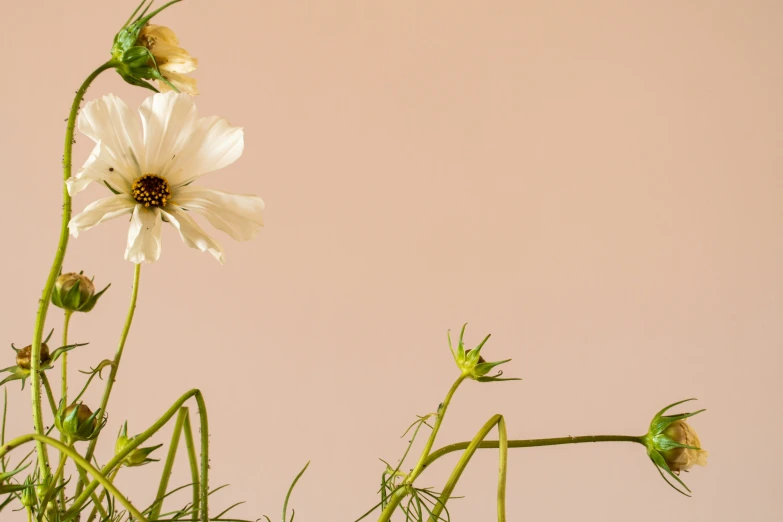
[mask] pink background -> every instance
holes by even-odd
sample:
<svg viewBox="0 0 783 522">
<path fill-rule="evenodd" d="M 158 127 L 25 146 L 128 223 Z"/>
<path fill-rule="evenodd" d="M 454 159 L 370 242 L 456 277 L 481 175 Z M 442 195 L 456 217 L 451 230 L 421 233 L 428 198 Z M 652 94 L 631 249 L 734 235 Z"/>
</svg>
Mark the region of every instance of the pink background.
<svg viewBox="0 0 783 522">
<path fill-rule="evenodd" d="M 469 345 L 492 331 L 485 357 L 514 359 L 506 371 L 523 382 L 465 385 L 458 393 L 436 446 L 470 438 L 493 413 L 505 414 L 512 439 L 597 433 L 641 434 L 660 406 L 695 395 L 709 411 L 692 421 L 711 455 L 709 467 L 686 475 L 695 497 L 683 498 L 665 485 L 639 445 L 613 444 L 516 450 L 510 454 L 508 520 L 771 521 L 783 519 L 780 384 L 783 300 L 781 68 L 783 5 L 774 1 L 549 2 L 545 1 L 185 1 L 160 16 L 199 61 L 200 112 L 224 116 L 246 129 L 246 153 L 236 164 L 203 180 L 204 186 L 259 194 L 267 201 L 266 226 L 259 239 L 243 245 L 219 236 L 227 251 L 227 266 L 184 246 L 170 226 L 165 228 L 162 261 L 143 267 L 138 311 L 111 405 L 99 460 L 110 458 L 116 431 L 126 418 L 134 434 L 151 424 L 184 390 L 201 387 L 210 407 L 213 486 L 232 483 L 212 500 L 216 509 L 244 499 L 235 516 L 277 518 L 287 486 L 307 459 L 313 463 L 292 497 L 298 520 L 352 521 L 374 503 L 384 459 L 395 461 L 405 448 L 399 436 L 416 415 L 434 411 L 456 375 L 444 336 L 467 320 Z M 3 9 L 0 156 L 3 166 L 4 273 L 3 342 L 29 345 L 38 298 L 57 242 L 60 210 L 60 158 L 67 108 L 81 79 L 107 57 L 113 35 L 133 8 L 131 1 L 18 2 Z M 127 225 L 118 219 L 74 239 L 64 268 L 94 274 L 98 285 L 114 283 L 94 313 L 72 322 L 72 340 L 92 342 L 71 358 L 73 368 L 84 369 L 113 354 L 128 302 L 133 267 L 122 259 Z M 454 521 L 493 520 L 497 453 L 484 449 L 466 472 L 450 505 Z M 145 507 L 153 497 L 160 465 L 122 471 L 117 484 Z M 29 394 L 10 385 L 10 436 L 30 431 Z M 146 94 L 109 73 L 99 78 L 87 98 L 114 91 L 135 107 Z M 457 456 L 452 455 L 421 477 L 420 485 L 441 487 Z M 81 165 L 91 149 L 87 139 L 77 136 L 74 164 Z M 74 201 L 77 212 L 104 191 L 96 187 Z M 184 451 L 172 485 L 188 482 Z M 48 325 L 59 336 L 61 313 L 53 308 Z M 12 364 L 13 352 L 6 347 L 0 367 Z M 168 443 L 168 429 L 156 440 Z"/>
</svg>

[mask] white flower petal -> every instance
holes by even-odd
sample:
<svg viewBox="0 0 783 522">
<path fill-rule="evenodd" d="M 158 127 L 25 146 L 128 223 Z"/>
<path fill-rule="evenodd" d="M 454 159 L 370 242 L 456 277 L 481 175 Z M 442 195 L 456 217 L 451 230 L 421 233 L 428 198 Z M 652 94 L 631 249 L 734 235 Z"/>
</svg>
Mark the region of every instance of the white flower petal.
<svg viewBox="0 0 783 522">
<path fill-rule="evenodd" d="M 144 152 L 141 162 L 144 173 L 158 174 L 165 177 L 169 165 L 174 161 L 184 147 L 189 144 L 191 134 L 197 119 L 197 112 L 192 96 L 171 92 L 163 94 L 156 94 L 145 99 L 139 110 L 142 120 L 144 143 Z"/>
<path fill-rule="evenodd" d="M 264 202 L 260 197 L 252 195 L 237 195 L 206 188 L 190 185 L 174 189 L 172 199 L 175 204 L 186 209 L 198 212 L 207 218 L 214 227 L 228 234 L 235 240 L 242 241 L 254 238 L 263 226 L 263 218 Z"/>
<path fill-rule="evenodd" d="M 223 250 L 221 246 L 213 239 L 190 217 L 186 211 L 174 205 L 168 205 L 163 213 L 171 223 L 171 224 L 177 228 L 183 241 L 188 247 L 197 249 L 203 252 L 208 251 L 222 264 L 224 261 Z"/>
<path fill-rule="evenodd" d="M 234 162 L 241 156 L 244 144 L 242 127 L 234 127 L 224 118 L 214 116 L 198 119 L 187 144 L 174 159 L 167 170 L 163 175 L 173 188 L 187 184 L 206 173 L 218 170 Z"/>
<path fill-rule="evenodd" d="M 160 67 L 163 76 L 182 93 L 190 95 L 198 95 L 199 93 L 196 83 L 196 79 L 176 72 L 172 72 L 163 67 Z M 158 87 L 161 92 L 175 92 L 167 83 L 162 81 L 158 81 Z"/>
<path fill-rule="evenodd" d="M 161 225 L 162 221 L 160 209 L 156 207 L 146 208 L 138 203 L 134 208 L 129 231 L 125 259 L 135 264 L 139 264 L 143 262 L 150 263 L 158 261 L 161 250 Z"/>
<path fill-rule="evenodd" d="M 131 213 L 136 205 L 136 201 L 131 197 L 123 194 L 111 196 L 94 201 L 85 208 L 84 211 L 72 217 L 68 225 L 71 233 L 74 237 L 78 237 L 79 233 L 105 221 L 118 217 L 122 215 Z"/>
<path fill-rule="evenodd" d="M 69 192 L 72 197 L 88 186 L 92 181 L 103 181 L 109 184 L 116 191 L 126 194 L 130 194 L 133 181 L 138 177 L 136 168 L 128 166 L 116 161 L 100 141 L 94 148 L 90 156 L 78 173 L 65 181 Z"/>
<path fill-rule="evenodd" d="M 78 127 L 81 132 L 97 143 L 101 143 L 101 153 L 109 165 L 124 171 L 138 170 L 138 163 L 139 153 L 143 147 L 141 123 L 136 114 L 132 112 L 122 100 L 113 95 L 109 94 L 86 104 L 80 113 L 78 120 Z"/>
</svg>

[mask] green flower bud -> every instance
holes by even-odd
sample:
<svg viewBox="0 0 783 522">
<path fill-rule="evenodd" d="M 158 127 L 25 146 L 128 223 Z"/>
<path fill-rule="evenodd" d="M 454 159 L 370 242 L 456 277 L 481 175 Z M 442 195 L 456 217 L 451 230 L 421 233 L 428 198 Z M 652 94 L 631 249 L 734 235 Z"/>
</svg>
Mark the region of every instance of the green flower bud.
<svg viewBox="0 0 783 522">
<path fill-rule="evenodd" d="M 32 346 L 29 345 L 16 352 L 16 362 L 18 367 L 29 372 L 31 368 L 31 358 Z M 39 367 L 44 368 L 50 365 L 51 361 L 51 357 L 47 343 L 42 343 L 40 353 L 40 362 Z"/>
<path fill-rule="evenodd" d="M 92 310 L 100 297 L 108 289 L 110 285 L 105 288 L 96 294 L 93 281 L 80 273 L 67 273 L 59 276 L 56 280 L 52 295 L 52 302 L 54 305 L 71 312 L 77 311 L 82 312 L 88 312 Z"/>
<path fill-rule="evenodd" d="M 696 399 L 688 399 L 671 404 L 660 411 L 652 419 L 647 435 L 643 438 L 648 454 L 653 462 L 658 467 L 662 477 L 678 492 L 685 494 L 667 479 L 663 471 L 676 480 L 686 491 L 691 492 L 679 477 L 680 471 L 688 471 L 695 465 L 706 466 L 708 452 L 702 449 L 699 438 L 695 431 L 685 420 L 706 410 L 703 409 L 695 412 L 676 415 L 663 415 L 674 406 Z"/>
<path fill-rule="evenodd" d="M 29 475 L 24 482 L 24 487 L 20 494 L 20 500 L 22 505 L 26 508 L 34 508 L 37 504 L 36 488 L 34 487 L 33 482 Z"/>
<path fill-rule="evenodd" d="M 510 361 L 510 359 L 494 362 L 486 362 L 480 354 L 481 350 L 491 335 L 487 335 L 476 348 L 465 350 L 463 341 L 466 323 L 462 328 L 456 353 L 453 348 L 450 333 L 448 335 L 449 346 L 455 361 L 463 376 L 481 382 L 521 380 L 517 378 L 501 378 L 502 371 L 498 371 L 496 375 L 487 375 L 493 368 Z"/>
<path fill-rule="evenodd" d="M 143 448 L 136 448 L 123 458 L 121 465 L 132 467 L 141 466 L 152 462 L 156 462 L 160 459 L 152 459 L 148 458 L 151 453 L 161 447 L 161 444 L 155 446 Z M 122 426 L 115 445 L 115 454 L 121 453 L 129 444 L 133 442 L 136 436 L 128 438 L 127 433 L 127 420 Z"/>
<path fill-rule="evenodd" d="M 93 413 L 89 407 L 79 402 L 69 406 L 63 411 L 61 406 L 55 417 L 55 423 L 60 432 L 71 442 L 91 440 L 97 436 L 105 424 L 107 419 L 101 416 L 101 408 Z"/>
</svg>

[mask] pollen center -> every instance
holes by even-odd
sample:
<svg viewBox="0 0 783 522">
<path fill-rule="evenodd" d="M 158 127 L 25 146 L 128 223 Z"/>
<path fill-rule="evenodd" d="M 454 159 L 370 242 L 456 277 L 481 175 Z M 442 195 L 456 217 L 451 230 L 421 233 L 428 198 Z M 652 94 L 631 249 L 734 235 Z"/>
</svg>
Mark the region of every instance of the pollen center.
<svg viewBox="0 0 783 522">
<path fill-rule="evenodd" d="M 167 181 L 163 178 L 155 174 L 144 174 L 132 184 L 132 195 L 135 200 L 146 207 L 154 206 L 155 207 L 164 207 L 171 197 L 171 190 Z"/>
</svg>

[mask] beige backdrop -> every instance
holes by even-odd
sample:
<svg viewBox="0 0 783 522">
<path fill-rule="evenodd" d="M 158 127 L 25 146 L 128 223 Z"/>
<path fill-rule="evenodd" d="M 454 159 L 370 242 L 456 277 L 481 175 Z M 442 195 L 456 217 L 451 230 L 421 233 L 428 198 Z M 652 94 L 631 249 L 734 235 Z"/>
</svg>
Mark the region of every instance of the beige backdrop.
<svg viewBox="0 0 783 522">
<path fill-rule="evenodd" d="M 196 386 L 205 392 L 210 409 L 213 485 L 232 484 L 213 499 L 216 507 L 247 500 L 234 514 L 254 519 L 265 513 L 277 520 L 286 488 L 307 459 L 313 463 L 291 499 L 299 521 L 352 521 L 375 502 L 383 459 L 395 461 L 405 447 L 400 435 L 416 415 L 434 411 L 456 375 L 444 335 L 467 320 L 469 344 L 493 332 L 484 354 L 493 359 L 512 357 L 506 373 L 524 381 L 498 384 L 467 383 L 459 392 L 442 431 L 441 443 L 470 439 L 492 413 L 504 413 L 512 438 L 644 432 L 653 412 L 670 402 L 696 395 L 708 411 L 693 422 L 711 455 L 709 467 L 686 475 L 695 497 L 687 500 L 665 485 L 639 445 L 611 444 L 512 451 L 509 475 L 508 520 L 773 521 L 783 518 L 780 388 L 783 299 L 781 68 L 783 4 L 773 1 L 348 1 L 185 1 L 157 20 L 176 29 L 184 46 L 199 58 L 200 111 L 224 116 L 246 129 L 246 153 L 235 165 L 204 180 L 204 184 L 265 197 L 267 226 L 259 239 L 245 245 L 225 240 L 227 265 L 185 247 L 168 226 L 161 262 L 143 268 L 139 307 L 114 395 L 100 461 L 109 458 L 119 424 L 127 418 L 134 434 L 149 425 L 182 392 Z M 88 72 L 107 57 L 112 37 L 134 6 L 132 1 L 46 1 L 3 3 L 0 157 L 3 165 L 3 343 L 29 344 L 36 305 L 56 244 L 60 211 L 60 159 L 65 117 L 74 91 Z M 122 259 L 127 225 L 116 220 L 74 239 L 64 269 L 84 271 L 113 286 L 95 312 L 72 323 L 72 340 L 92 342 L 70 360 L 82 370 L 113 354 L 129 297 L 133 266 Z M 496 453 L 486 449 L 464 475 L 451 510 L 456 521 L 489 521 L 495 516 Z M 160 466 L 123 471 L 117 481 L 134 501 L 149 502 Z M 30 430 L 29 393 L 9 385 L 10 435 Z M 112 91 L 136 106 L 145 95 L 112 73 L 100 77 L 87 98 Z M 421 485 L 441 487 L 456 455 L 423 476 Z M 74 162 L 80 166 L 91 150 L 87 139 L 78 137 Z M 97 186 L 74 201 L 77 212 L 101 191 Z M 59 330 L 60 312 L 53 310 L 48 326 Z M 173 484 L 187 483 L 187 472 L 180 466 Z M 2 366 L 12 364 L 13 352 L 5 347 Z"/>
</svg>

